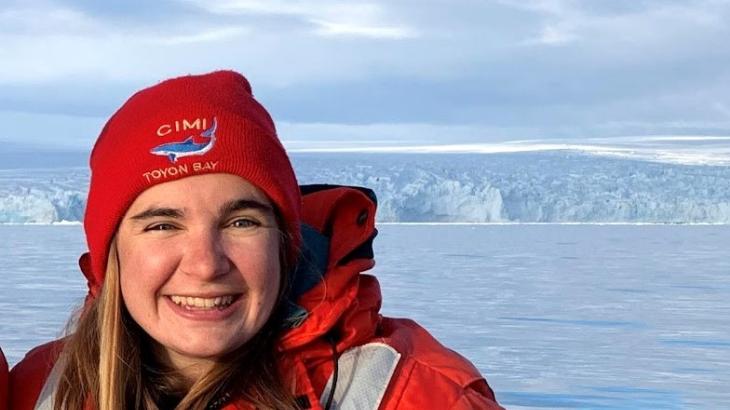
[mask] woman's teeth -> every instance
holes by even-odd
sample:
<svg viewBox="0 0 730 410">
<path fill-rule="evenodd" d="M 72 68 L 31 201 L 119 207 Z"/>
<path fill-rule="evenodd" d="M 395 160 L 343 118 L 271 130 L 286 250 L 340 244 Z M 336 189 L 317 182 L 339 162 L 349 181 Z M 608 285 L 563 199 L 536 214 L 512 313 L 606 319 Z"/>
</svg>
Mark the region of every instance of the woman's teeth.
<svg viewBox="0 0 730 410">
<path fill-rule="evenodd" d="M 222 309 L 232 304 L 234 299 L 233 295 L 210 298 L 205 298 L 173 295 L 172 295 L 169 297 L 175 304 L 190 309 L 208 309 L 217 308 Z"/>
</svg>

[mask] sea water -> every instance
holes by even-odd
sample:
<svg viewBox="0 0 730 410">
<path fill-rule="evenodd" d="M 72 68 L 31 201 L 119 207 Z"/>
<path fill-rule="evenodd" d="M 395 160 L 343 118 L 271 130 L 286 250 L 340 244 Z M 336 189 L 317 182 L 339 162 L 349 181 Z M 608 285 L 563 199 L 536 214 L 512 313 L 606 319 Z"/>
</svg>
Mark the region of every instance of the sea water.
<svg viewBox="0 0 730 410">
<path fill-rule="evenodd" d="M 375 245 L 377 265 L 371 273 L 379 278 L 383 294 L 383 315 L 416 319 L 443 343 L 471 360 L 484 373 L 502 405 L 512 409 L 564 408 L 607 409 L 667 409 L 730 408 L 730 284 L 730 226 L 637 225 L 382 225 Z M 0 226 L 0 343 L 12 366 L 33 346 L 61 336 L 69 316 L 81 305 L 86 288 L 75 261 L 85 248 L 81 226 Z"/>
</svg>

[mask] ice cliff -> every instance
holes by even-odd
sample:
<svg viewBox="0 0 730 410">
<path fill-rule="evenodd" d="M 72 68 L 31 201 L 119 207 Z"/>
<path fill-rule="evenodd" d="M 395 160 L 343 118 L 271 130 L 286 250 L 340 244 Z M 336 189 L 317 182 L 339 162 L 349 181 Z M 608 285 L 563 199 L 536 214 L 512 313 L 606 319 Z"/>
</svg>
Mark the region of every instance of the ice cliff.
<svg viewBox="0 0 730 410">
<path fill-rule="evenodd" d="M 585 222 L 664 223 L 730 223 L 730 166 L 680 165 L 603 157 L 567 152 L 538 152 L 531 153 L 489 154 L 294 154 L 292 159 L 301 183 L 325 183 L 367 186 L 375 191 L 379 199 L 378 220 L 384 222 Z M 84 168 L 0 170 L 0 223 L 50 223 L 82 220 L 89 173 Z"/>
</svg>

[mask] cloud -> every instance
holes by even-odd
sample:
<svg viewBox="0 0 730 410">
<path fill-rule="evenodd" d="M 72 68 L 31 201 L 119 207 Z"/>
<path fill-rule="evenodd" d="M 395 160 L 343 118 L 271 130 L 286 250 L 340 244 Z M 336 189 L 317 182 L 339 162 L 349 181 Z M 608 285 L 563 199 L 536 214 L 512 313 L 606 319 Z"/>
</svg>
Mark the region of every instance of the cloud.
<svg viewBox="0 0 730 410">
<path fill-rule="evenodd" d="M 150 38 L 147 41 L 153 44 L 168 45 L 194 44 L 199 43 L 211 43 L 229 39 L 239 37 L 245 34 L 251 34 L 251 29 L 247 27 L 233 26 L 231 27 L 222 27 L 185 35 L 159 36 Z"/>
<path fill-rule="evenodd" d="M 374 72 L 373 68 L 395 72 L 410 72 L 413 61 L 403 54 L 393 60 L 391 53 L 378 55 L 382 43 L 360 44 L 356 54 L 352 46 L 338 40 L 351 38 L 392 39 L 413 38 L 415 30 L 386 24 L 381 6 L 364 4 L 343 6 L 333 2 L 305 7 L 303 2 L 297 7 L 287 4 L 251 3 L 251 10 L 266 14 L 278 13 L 265 18 L 260 13 L 252 16 L 238 11 L 229 15 L 201 14 L 199 8 L 186 2 L 188 13 L 177 10 L 170 11 L 176 24 L 162 25 L 148 18 L 109 19 L 106 15 L 92 14 L 64 5 L 31 3 L 3 10 L 0 17 L 0 85 L 34 84 L 81 79 L 102 84 L 119 83 L 140 86 L 167 76 L 229 68 L 237 69 L 257 79 L 256 83 L 282 87 L 297 83 L 322 82 L 356 78 Z M 215 2 L 212 11 L 226 11 L 235 5 Z M 299 13 L 296 22 L 288 21 L 285 13 Z M 314 16 L 319 16 L 323 19 L 314 21 Z"/>
<path fill-rule="evenodd" d="M 372 38 L 393 39 L 413 38 L 417 36 L 415 31 L 407 28 L 395 27 L 361 26 L 344 23 L 339 23 L 316 20 L 311 21 L 320 27 L 315 32 L 320 35 L 325 36 L 359 36 Z"/>
<path fill-rule="evenodd" d="M 0 67 L 0 85 L 34 84 L 83 78 L 87 81 L 125 81 L 139 79 L 158 78 L 161 73 L 171 71 L 165 67 L 189 58 L 185 51 L 171 57 L 168 53 L 180 47 L 192 45 L 204 46 L 226 40 L 232 40 L 248 35 L 251 30 L 241 26 L 214 26 L 199 22 L 176 29 L 162 29 L 157 25 L 139 27 L 114 25 L 79 11 L 71 9 L 46 7 L 38 8 L 7 9 L 0 13 L 0 59 L 3 63 Z M 203 65 L 194 63 L 187 66 L 194 67 Z M 163 51 L 159 47 L 168 47 Z"/>
<path fill-rule="evenodd" d="M 526 40 L 523 44 L 528 45 L 540 44 L 554 46 L 567 44 L 579 38 L 568 30 L 555 26 L 548 25 L 544 27 L 541 33 L 535 38 Z"/>
<path fill-rule="evenodd" d="M 60 27 L 68 34 L 85 34 L 94 29 L 95 24 L 82 13 L 71 9 L 63 8 L 11 8 L 0 10 L 0 32 L 3 36 L 8 35 L 46 35 L 56 33 Z"/>
<path fill-rule="evenodd" d="M 730 102 L 730 49 L 724 44 L 730 36 L 730 4 L 717 0 L 614 0 L 502 0 L 489 2 L 420 0 L 339 2 L 330 0 L 297 1 L 181 0 L 164 2 L 165 7 L 138 0 L 102 2 L 87 0 L 30 0 L 6 3 L 0 10 L 0 110 L 88 117 L 106 117 L 135 90 L 171 76 L 229 68 L 244 72 L 252 82 L 255 95 L 282 121 L 301 124 L 404 124 L 403 131 L 435 136 L 412 123 L 449 127 L 462 125 L 495 131 L 481 135 L 522 135 L 521 129 L 534 136 L 620 135 L 624 133 L 678 132 L 730 132 L 727 125 Z"/>
<path fill-rule="evenodd" d="M 336 1 L 320 0 L 303 1 L 299 0 L 223 0 L 212 2 L 201 0 L 179 0 L 196 6 L 213 13 L 224 14 L 256 14 L 291 15 L 309 17 L 324 16 L 339 19 L 352 19 L 357 18 L 372 19 L 381 13 L 382 7 L 375 3 L 351 2 L 345 3 Z"/>
<path fill-rule="evenodd" d="M 271 0 L 267 1 L 245 0 L 226 0 L 213 2 L 198 0 L 181 0 L 212 13 L 227 15 L 237 15 L 258 14 L 280 16 L 290 16 L 301 19 L 313 25 L 313 33 L 323 36 L 350 36 L 380 39 L 395 39 L 412 38 L 417 36 L 417 30 L 401 24 L 385 23 L 389 18 L 382 4 L 353 2 L 348 3 L 324 0 L 314 1 L 289 1 Z"/>
<path fill-rule="evenodd" d="M 727 32 L 725 22 L 730 13 L 727 3 L 711 0 L 671 1 L 647 1 L 619 0 L 608 2 L 596 0 L 579 1 L 571 0 L 497 0 L 502 5 L 530 13 L 538 17 L 538 26 L 531 35 L 521 41 L 521 45 L 544 45 L 548 46 L 561 45 L 579 40 L 584 41 L 593 52 L 590 57 L 609 58 L 626 53 L 637 59 L 637 52 L 642 53 L 649 47 L 657 51 L 669 50 L 675 51 L 690 43 L 694 48 L 696 37 L 713 32 Z M 651 58 L 654 54 L 650 53 L 642 59 Z"/>
</svg>

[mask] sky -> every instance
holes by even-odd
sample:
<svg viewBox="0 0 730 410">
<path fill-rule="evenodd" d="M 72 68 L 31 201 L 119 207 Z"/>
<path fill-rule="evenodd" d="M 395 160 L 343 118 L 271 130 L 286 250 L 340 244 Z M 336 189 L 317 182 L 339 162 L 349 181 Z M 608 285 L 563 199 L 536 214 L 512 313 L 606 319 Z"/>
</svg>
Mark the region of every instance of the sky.
<svg viewBox="0 0 730 410">
<path fill-rule="evenodd" d="M 719 0 L 471 0 L 309 1 L 253 0 L 71 1 L 1 0 L 0 11 L 0 149 L 9 152 L 26 149 L 89 150 L 107 118 L 135 91 L 170 77 L 232 68 L 249 77 L 255 96 L 271 111 L 283 142 L 300 146 L 484 143 L 520 140 L 582 139 L 642 136 L 730 136 L 730 2 Z"/>
</svg>

